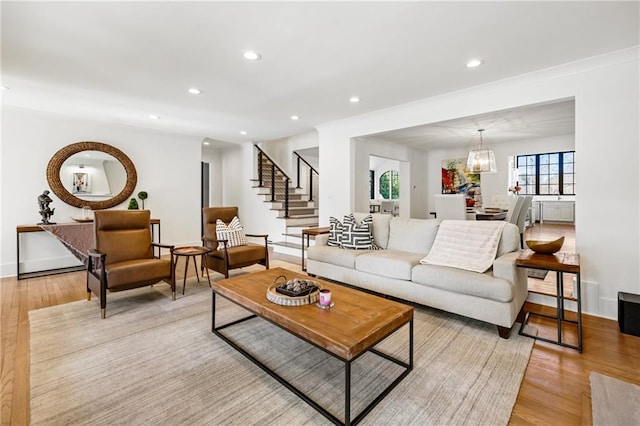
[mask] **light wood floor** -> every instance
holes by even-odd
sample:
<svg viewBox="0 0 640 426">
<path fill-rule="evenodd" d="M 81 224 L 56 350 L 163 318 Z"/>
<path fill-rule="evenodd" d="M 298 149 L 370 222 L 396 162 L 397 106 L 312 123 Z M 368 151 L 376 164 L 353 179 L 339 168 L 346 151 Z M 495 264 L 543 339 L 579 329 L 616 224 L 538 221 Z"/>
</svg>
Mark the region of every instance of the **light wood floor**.
<svg viewBox="0 0 640 426">
<path fill-rule="evenodd" d="M 591 425 L 591 411 L 589 373 L 594 371 L 640 385 L 640 338 L 619 333 L 617 322 L 600 318 L 584 315 L 584 352 L 581 354 L 574 350 L 536 341 L 510 421 L 511 425 Z M 18 281 L 14 278 L 0 279 L 1 303 L 1 374 L 1 425 L 27 425 L 29 413 L 29 338 L 28 311 L 78 300 L 85 299 L 85 274 L 81 272 Z M 299 258 L 274 254 L 271 259 L 285 260 L 299 266 Z M 537 305 L 527 305 L 526 309 L 540 311 L 548 309 Z M 541 329 L 547 328 L 553 330 L 554 324 L 536 324 Z M 182 261 L 178 266 L 177 277 L 183 277 Z M 181 280 L 178 280 L 178 290 L 181 291 Z M 100 310 L 96 305 L 96 316 Z"/>
</svg>

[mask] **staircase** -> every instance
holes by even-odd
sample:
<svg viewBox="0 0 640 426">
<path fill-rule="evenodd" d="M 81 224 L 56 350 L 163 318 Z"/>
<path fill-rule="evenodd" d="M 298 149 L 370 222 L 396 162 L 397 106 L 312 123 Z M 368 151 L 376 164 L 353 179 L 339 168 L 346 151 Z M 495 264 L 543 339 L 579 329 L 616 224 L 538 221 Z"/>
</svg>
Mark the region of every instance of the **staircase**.
<svg viewBox="0 0 640 426">
<path fill-rule="evenodd" d="M 270 203 L 270 210 L 274 212 L 275 218 L 282 222 L 282 232 L 279 239 L 274 238 L 270 243 L 277 252 L 298 256 L 301 252 L 302 240 L 302 228 L 318 227 L 318 207 L 311 194 L 300 187 L 300 156 L 298 163 L 298 186 L 294 188 L 292 180 L 269 156 L 256 145 L 254 145 L 258 153 L 258 178 L 252 180 L 253 186 L 257 191 L 257 195 L 263 198 L 264 203 Z M 313 189 L 313 173 L 318 174 L 303 158 L 302 160 L 310 169 L 309 189 Z"/>
</svg>

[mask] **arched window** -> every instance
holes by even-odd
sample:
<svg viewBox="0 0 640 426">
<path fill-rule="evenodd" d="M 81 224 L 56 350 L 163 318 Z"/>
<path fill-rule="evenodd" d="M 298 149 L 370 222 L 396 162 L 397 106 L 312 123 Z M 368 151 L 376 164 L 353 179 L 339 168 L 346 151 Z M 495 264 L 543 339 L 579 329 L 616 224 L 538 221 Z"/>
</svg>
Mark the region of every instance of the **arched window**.
<svg viewBox="0 0 640 426">
<path fill-rule="evenodd" d="M 399 182 L 398 171 L 394 170 L 388 170 L 381 175 L 379 181 L 379 191 L 381 195 L 384 199 L 399 199 Z"/>
</svg>

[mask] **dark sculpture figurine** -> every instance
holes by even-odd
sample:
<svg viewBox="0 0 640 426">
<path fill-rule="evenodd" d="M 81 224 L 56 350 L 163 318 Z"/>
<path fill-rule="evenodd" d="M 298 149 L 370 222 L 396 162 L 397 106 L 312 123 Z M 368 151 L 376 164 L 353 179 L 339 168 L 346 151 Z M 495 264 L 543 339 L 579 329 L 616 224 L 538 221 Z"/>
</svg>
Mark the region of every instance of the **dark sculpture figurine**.
<svg viewBox="0 0 640 426">
<path fill-rule="evenodd" d="M 55 222 L 50 222 L 49 220 L 54 213 L 55 208 L 50 208 L 49 205 L 53 200 L 49 196 L 50 191 L 44 190 L 42 194 L 38 196 L 38 203 L 40 211 L 39 212 L 42 217 L 42 222 L 38 223 L 38 225 L 47 224 L 55 224 Z"/>
</svg>

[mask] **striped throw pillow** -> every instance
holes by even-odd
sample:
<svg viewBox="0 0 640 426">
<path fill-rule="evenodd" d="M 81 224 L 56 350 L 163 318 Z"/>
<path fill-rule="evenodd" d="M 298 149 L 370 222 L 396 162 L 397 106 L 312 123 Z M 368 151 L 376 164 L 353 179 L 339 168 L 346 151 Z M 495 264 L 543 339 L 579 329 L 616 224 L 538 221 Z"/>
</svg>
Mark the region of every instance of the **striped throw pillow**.
<svg viewBox="0 0 640 426">
<path fill-rule="evenodd" d="M 356 221 L 352 213 L 344 217 L 342 234 L 341 239 L 341 247 L 347 249 L 364 249 L 377 250 L 378 248 L 374 241 L 372 233 L 373 229 L 373 220 L 371 215 L 366 216 L 359 225 Z"/>
<path fill-rule="evenodd" d="M 216 221 L 216 235 L 218 240 L 227 240 L 227 247 L 243 246 L 248 244 L 247 238 L 243 228 L 237 216 L 235 216 L 227 226 L 222 220 L 218 219 Z M 219 243 L 217 249 L 218 250 L 224 250 L 224 243 Z"/>
</svg>

